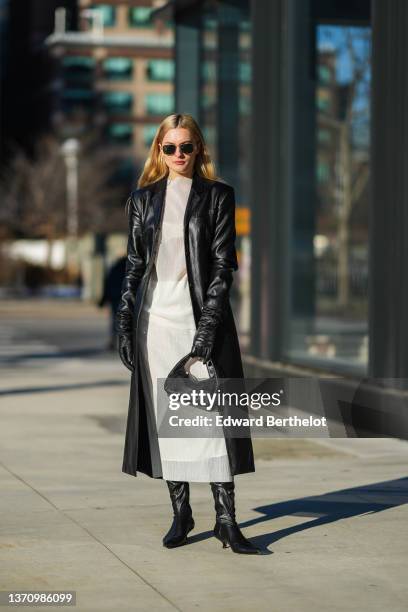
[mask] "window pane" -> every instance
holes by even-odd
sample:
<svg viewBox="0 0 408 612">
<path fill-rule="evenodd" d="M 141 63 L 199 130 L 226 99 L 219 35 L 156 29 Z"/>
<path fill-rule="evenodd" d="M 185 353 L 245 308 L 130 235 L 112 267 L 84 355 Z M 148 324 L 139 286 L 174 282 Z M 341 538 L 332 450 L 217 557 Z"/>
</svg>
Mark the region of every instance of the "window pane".
<svg viewBox="0 0 408 612">
<path fill-rule="evenodd" d="M 83 56 L 66 56 L 62 58 L 62 73 L 65 80 L 71 83 L 75 82 L 84 84 L 90 82 L 94 75 L 94 70 L 96 63 L 95 59 L 93 57 Z"/>
<path fill-rule="evenodd" d="M 116 19 L 116 11 L 115 7 L 113 7 L 107 4 L 95 4 L 91 7 L 98 10 L 102 15 L 103 25 L 107 27 L 111 27 L 115 25 Z"/>
<path fill-rule="evenodd" d="M 132 94 L 126 92 L 116 91 L 110 92 L 104 92 L 102 98 L 104 107 L 108 112 L 113 113 L 124 113 L 126 114 L 131 112 L 133 103 L 133 98 Z"/>
<path fill-rule="evenodd" d="M 85 56 L 65 56 L 62 60 L 62 64 L 65 69 L 70 70 L 89 72 L 93 70 L 95 66 L 96 62 L 93 57 Z"/>
<path fill-rule="evenodd" d="M 203 61 L 201 65 L 202 69 L 202 80 L 207 83 L 208 82 L 214 81 L 216 77 L 216 63 L 215 61 L 205 60 L 207 61 Z"/>
<path fill-rule="evenodd" d="M 133 65 L 132 60 L 127 58 L 113 57 L 104 60 L 102 65 L 104 78 L 111 80 L 130 80 L 132 76 L 133 70 Z"/>
<path fill-rule="evenodd" d="M 151 114 L 170 114 L 174 112 L 174 98 L 173 94 L 167 94 L 161 93 L 159 94 L 147 94 L 145 100 L 146 109 L 146 113 Z"/>
<path fill-rule="evenodd" d="M 112 123 L 107 126 L 106 131 L 106 135 L 109 141 L 113 143 L 124 144 L 131 144 L 133 137 L 133 128 L 131 124 L 121 123 Z"/>
<path fill-rule="evenodd" d="M 147 65 L 146 74 L 147 78 L 152 81 L 173 81 L 175 74 L 174 61 L 166 59 L 160 59 L 158 60 L 152 60 L 148 61 Z"/>
<path fill-rule="evenodd" d="M 243 61 L 239 63 L 239 77 L 241 82 L 246 83 L 250 83 L 251 79 L 251 64 L 248 62 L 243 62 Z"/>
<path fill-rule="evenodd" d="M 153 23 L 151 21 L 151 13 L 154 7 L 133 7 L 129 8 L 129 24 L 133 27 L 153 27 Z"/>
</svg>

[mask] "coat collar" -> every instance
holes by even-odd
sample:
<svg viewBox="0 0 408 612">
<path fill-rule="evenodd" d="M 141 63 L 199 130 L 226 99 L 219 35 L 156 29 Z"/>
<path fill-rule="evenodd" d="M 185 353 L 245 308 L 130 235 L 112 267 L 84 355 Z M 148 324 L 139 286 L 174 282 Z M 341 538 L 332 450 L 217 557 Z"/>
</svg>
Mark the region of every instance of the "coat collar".
<svg viewBox="0 0 408 612">
<path fill-rule="evenodd" d="M 195 171 L 193 175 L 191 188 L 186 206 L 184 221 L 186 225 L 195 207 L 205 195 L 206 191 L 210 188 L 212 181 L 200 175 Z M 151 202 L 152 202 L 154 218 L 154 223 L 155 227 L 158 227 L 161 218 L 161 214 L 164 202 L 167 184 L 167 175 L 150 185 L 153 193 Z"/>
</svg>

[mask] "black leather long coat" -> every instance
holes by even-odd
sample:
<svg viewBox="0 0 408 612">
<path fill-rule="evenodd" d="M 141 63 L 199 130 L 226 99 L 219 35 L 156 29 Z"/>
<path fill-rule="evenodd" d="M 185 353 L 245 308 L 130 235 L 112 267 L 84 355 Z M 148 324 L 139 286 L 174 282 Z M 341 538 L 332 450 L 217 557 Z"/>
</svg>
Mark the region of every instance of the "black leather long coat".
<svg viewBox="0 0 408 612">
<path fill-rule="evenodd" d="M 195 171 L 184 217 L 184 238 L 187 274 L 195 322 L 197 327 L 204 305 L 222 315 L 222 322 L 218 325 L 214 347 L 211 357 L 218 376 L 228 378 L 243 378 L 243 370 L 240 350 L 235 323 L 229 299 L 229 291 L 233 278 L 233 271 L 238 269 L 235 245 L 235 200 L 234 189 L 227 183 L 207 179 Z M 135 369 L 132 373 L 122 471 L 136 477 L 138 470 L 152 477 L 162 478 L 158 443 L 149 430 L 143 389 L 146 382 L 141 374 L 137 344 L 138 322 L 148 282 L 158 247 L 158 237 L 162 221 L 167 180 L 166 176 L 157 181 L 133 191 L 128 199 L 129 231 L 127 252 L 126 273 L 123 283 L 121 300 L 117 316 L 118 332 L 132 334 L 133 340 Z M 251 437 L 229 437 L 225 440 L 232 475 L 255 471 Z"/>
</svg>

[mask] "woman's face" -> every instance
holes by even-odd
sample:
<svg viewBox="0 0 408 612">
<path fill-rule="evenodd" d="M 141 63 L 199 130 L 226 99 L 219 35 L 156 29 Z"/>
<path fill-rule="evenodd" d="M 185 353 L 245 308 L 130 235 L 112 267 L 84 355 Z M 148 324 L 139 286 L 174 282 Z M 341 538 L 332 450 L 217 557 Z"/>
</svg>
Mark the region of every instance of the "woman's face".
<svg viewBox="0 0 408 612">
<path fill-rule="evenodd" d="M 169 169 L 169 176 L 181 175 L 192 178 L 195 161 L 198 151 L 198 145 L 192 137 L 189 129 L 179 127 L 168 130 L 165 134 L 162 141 L 159 145 L 164 160 Z M 191 143 L 195 146 L 191 153 L 183 153 L 178 146 L 184 143 Z M 173 154 L 165 154 L 163 150 L 163 145 L 171 145 L 178 145 Z"/>
</svg>

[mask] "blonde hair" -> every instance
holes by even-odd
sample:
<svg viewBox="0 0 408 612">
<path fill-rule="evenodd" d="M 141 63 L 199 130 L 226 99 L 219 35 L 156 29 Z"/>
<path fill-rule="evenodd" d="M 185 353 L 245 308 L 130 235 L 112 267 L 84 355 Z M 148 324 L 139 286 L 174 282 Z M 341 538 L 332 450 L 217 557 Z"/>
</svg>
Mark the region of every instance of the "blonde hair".
<svg viewBox="0 0 408 612">
<path fill-rule="evenodd" d="M 153 140 L 141 175 L 138 180 L 137 186 L 142 187 L 161 179 L 169 173 L 169 169 L 165 162 L 159 146 L 168 130 L 180 127 L 189 129 L 191 136 L 198 146 L 198 151 L 195 159 L 194 170 L 201 176 L 214 180 L 218 179 L 216 173 L 214 164 L 211 159 L 202 133 L 195 119 L 190 114 L 171 114 L 164 119 L 159 126 Z"/>
</svg>

